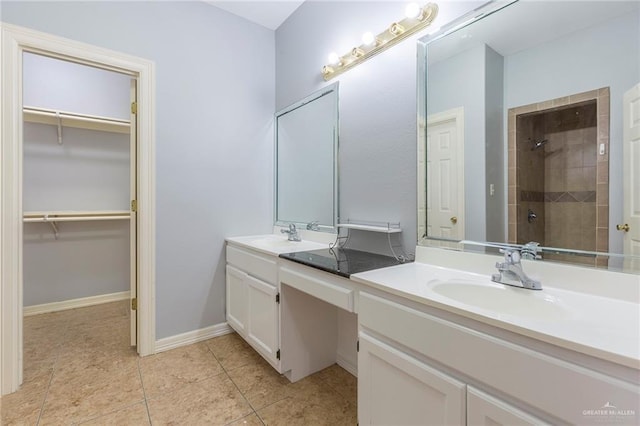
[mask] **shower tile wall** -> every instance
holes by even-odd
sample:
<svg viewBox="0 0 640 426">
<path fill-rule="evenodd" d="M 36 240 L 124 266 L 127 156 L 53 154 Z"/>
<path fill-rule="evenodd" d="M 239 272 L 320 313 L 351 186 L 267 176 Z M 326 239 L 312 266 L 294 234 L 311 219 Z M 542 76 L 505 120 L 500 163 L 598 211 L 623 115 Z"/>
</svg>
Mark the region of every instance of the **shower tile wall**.
<svg viewBox="0 0 640 426">
<path fill-rule="evenodd" d="M 508 190 L 509 202 L 509 221 L 508 242 L 521 244 L 531 241 L 538 241 L 544 246 L 603 252 L 608 251 L 608 180 L 609 88 L 601 89 L 510 109 L 508 134 L 509 162 Z M 606 265 L 606 259 L 568 255 L 548 254 L 544 257 L 571 262 Z M 527 220 L 529 208 L 538 217 L 531 222 Z M 597 151 L 601 145 L 604 149 L 604 155 Z"/>
<path fill-rule="evenodd" d="M 590 251 L 596 251 L 596 176 L 597 154 L 597 117 L 595 100 L 579 106 L 548 112 L 541 115 L 544 122 L 544 136 L 549 142 L 544 146 L 545 202 L 545 210 L 547 219 L 545 226 L 546 244 L 550 246 Z M 575 258 L 582 263 L 593 263 L 593 258 Z"/>
<path fill-rule="evenodd" d="M 545 139 L 544 130 L 544 117 L 538 113 L 531 115 L 522 115 L 517 117 L 516 146 L 517 165 L 516 172 L 516 192 L 518 196 L 518 201 L 516 209 L 517 215 L 517 243 L 522 244 L 533 241 L 539 242 L 543 247 L 547 245 L 545 234 L 546 215 L 544 199 L 545 185 L 545 161 L 544 148 L 531 150 L 536 141 L 541 141 Z M 529 219 L 529 212 L 537 217 Z"/>
</svg>

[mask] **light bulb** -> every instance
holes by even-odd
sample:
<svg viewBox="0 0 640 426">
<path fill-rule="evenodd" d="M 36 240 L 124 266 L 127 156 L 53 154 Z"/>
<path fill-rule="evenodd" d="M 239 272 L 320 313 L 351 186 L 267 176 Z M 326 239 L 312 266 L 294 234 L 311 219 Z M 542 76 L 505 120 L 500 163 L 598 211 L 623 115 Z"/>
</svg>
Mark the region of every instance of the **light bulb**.
<svg viewBox="0 0 640 426">
<path fill-rule="evenodd" d="M 374 44 L 375 40 L 375 36 L 370 32 L 365 32 L 362 36 L 362 42 L 366 45 L 370 45 Z"/>
<path fill-rule="evenodd" d="M 407 5 L 405 11 L 405 16 L 408 18 L 412 19 L 417 18 L 421 15 L 422 11 L 420 7 L 417 3 L 413 2 Z"/>
<path fill-rule="evenodd" d="M 328 59 L 329 63 L 335 65 L 339 64 L 340 60 L 340 58 L 338 54 L 334 52 L 331 52 L 328 57 Z"/>
</svg>

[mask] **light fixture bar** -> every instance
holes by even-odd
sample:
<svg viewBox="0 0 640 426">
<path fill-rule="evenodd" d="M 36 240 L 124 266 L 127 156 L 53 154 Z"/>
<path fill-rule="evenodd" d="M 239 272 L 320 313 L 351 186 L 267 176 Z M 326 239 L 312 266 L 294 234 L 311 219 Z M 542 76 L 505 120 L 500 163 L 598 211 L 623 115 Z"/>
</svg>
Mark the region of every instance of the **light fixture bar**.
<svg viewBox="0 0 640 426">
<path fill-rule="evenodd" d="M 434 3 L 429 3 L 423 6 L 417 16 L 412 18 L 406 18 L 398 22 L 394 22 L 386 29 L 375 37 L 375 43 L 367 44 L 363 44 L 350 50 L 347 54 L 340 56 L 336 63 L 327 64 L 322 69 L 323 79 L 327 81 L 339 75 L 416 33 L 429 26 L 437 16 L 438 12 L 438 6 Z"/>
</svg>

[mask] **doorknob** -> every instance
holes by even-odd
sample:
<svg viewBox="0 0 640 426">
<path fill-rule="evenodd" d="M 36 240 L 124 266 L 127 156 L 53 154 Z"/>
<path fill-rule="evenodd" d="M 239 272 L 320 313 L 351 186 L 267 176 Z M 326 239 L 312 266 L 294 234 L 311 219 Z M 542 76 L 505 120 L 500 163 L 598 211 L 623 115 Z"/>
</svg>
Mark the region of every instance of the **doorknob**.
<svg viewBox="0 0 640 426">
<path fill-rule="evenodd" d="M 452 224 L 456 224 L 457 222 L 457 217 L 453 216 L 450 219 L 450 220 Z"/>
<path fill-rule="evenodd" d="M 616 229 L 620 231 L 628 232 L 630 230 L 630 226 L 629 225 L 625 223 L 624 225 L 619 225 L 621 224 L 616 225 Z"/>
</svg>

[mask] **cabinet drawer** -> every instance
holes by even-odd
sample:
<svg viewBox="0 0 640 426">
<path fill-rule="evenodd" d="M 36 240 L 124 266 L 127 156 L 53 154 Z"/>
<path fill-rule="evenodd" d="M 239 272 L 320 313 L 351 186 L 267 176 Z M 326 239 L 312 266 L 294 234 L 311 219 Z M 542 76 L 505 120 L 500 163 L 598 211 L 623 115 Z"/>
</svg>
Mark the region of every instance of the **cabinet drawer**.
<svg viewBox="0 0 640 426">
<path fill-rule="evenodd" d="M 339 278 L 327 277 L 327 279 L 317 277 L 314 270 L 307 273 L 302 273 L 287 267 L 280 268 L 280 282 L 290 286 L 324 301 L 346 310 L 350 312 L 354 312 L 353 289 L 345 285 L 341 285 Z"/>
<path fill-rule="evenodd" d="M 361 292 L 359 299 L 359 322 L 361 326 L 402 344 L 452 369 L 514 397 L 522 402 L 573 424 L 582 424 L 590 422 L 594 419 L 589 417 L 590 410 L 596 410 L 610 402 L 622 410 L 640 412 L 640 391 L 638 386 L 492 336 L 376 296 Z M 630 381 L 638 379 L 630 377 Z"/>
<path fill-rule="evenodd" d="M 232 245 L 227 245 L 226 253 L 227 263 L 231 264 L 253 276 L 269 283 L 275 285 L 277 281 L 277 261 L 267 256 L 254 252 L 236 247 Z"/>
</svg>

